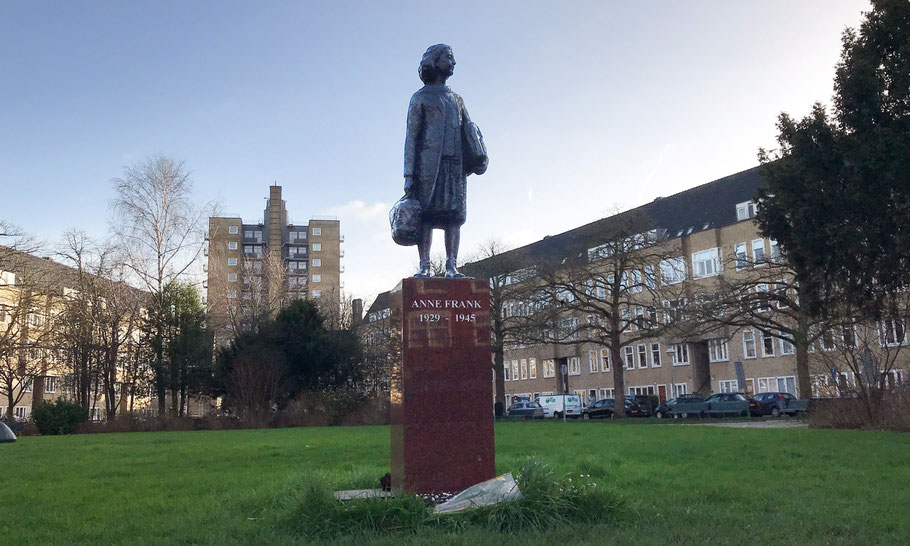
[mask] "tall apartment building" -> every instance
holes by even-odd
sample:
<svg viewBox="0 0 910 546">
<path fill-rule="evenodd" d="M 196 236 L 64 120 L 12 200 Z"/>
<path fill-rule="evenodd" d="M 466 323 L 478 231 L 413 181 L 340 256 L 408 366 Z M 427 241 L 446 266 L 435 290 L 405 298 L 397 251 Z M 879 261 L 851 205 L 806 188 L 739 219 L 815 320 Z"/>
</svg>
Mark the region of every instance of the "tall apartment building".
<svg viewBox="0 0 910 546">
<path fill-rule="evenodd" d="M 246 223 L 238 215 L 224 215 L 210 218 L 207 246 L 207 304 L 211 314 L 216 341 L 223 341 L 231 337 L 236 329 L 249 328 L 264 312 L 275 311 L 292 299 L 313 299 L 327 312 L 338 312 L 342 287 L 341 244 L 340 223 L 336 218 L 314 217 L 306 224 L 295 224 L 289 219 L 286 204 L 282 197 L 282 187 L 276 184 L 269 187 L 269 196 L 262 220 L 256 223 Z"/>
</svg>

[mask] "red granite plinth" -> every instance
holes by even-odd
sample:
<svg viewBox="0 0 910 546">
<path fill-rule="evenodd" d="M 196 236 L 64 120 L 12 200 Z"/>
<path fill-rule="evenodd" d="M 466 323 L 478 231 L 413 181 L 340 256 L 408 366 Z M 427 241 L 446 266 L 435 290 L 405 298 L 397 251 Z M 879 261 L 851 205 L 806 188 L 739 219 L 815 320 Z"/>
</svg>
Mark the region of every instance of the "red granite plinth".
<svg viewBox="0 0 910 546">
<path fill-rule="evenodd" d="M 493 403 L 489 319 L 489 287 L 485 281 L 466 279 L 408 279 L 403 280 L 390 296 L 393 358 L 391 397 L 391 468 L 393 490 L 417 493 L 453 493 L 494 477 Z"/>
</svg>

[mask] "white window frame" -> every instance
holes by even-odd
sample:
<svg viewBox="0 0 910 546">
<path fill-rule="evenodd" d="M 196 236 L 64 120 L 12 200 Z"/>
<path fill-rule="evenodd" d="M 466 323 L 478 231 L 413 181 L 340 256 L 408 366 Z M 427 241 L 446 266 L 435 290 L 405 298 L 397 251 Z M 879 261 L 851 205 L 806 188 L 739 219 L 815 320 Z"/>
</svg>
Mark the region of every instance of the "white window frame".
<svg viewBox="0 0 910 546">
<path fill-rule="evenodd" d="M 672 398 L 677 398 L 682 395 L 688 394 L 688 383 L 674 383 L 671 387 Z"/>
<path fill-rule="evenodd" d="M 508 361 L 504 361 L 503 369 L 504 381 L 508 382 L 512 381 L 511 375 L 511 371 L 510 362 Z"/>
<path fill-rule="evenodd" d="M 636 355 L 637 365 L 638 369 L 648 369 L 648 349 L 647 345 L 642 343 L 636 345 Z"/>
<path fill-rule="evenodd" d="M 905 344 L 907 340 L 906 322 L 898 318 L 890 317 L 880 321 L 878 326 L 879 334 L 879 342 L 882 347 L 897 347 Z"/>
<path fill-rule="evenodd" d="M 577 376 L 581 375 L 581 366 L 580 364 L 581 360 L 579 356 L 568 357 L 568 375 L 573 376 Z"/>
<path fill-rule="evenodd" d="M 230 257 L 232 258 L 228 258 L 228 266 L 237 266 L 238 264 L 238 259 L 235 257 Z"/>
<path fill-rule="evenodd" d="M 231 250 L 237 250 L 238 248 L 238 242 L 234 241 L 229 241 L 228 244 L 228 249 Z"/>
<path fill-rule="evenodd" d="M 722 273 L 721 258 L 720 247 L 717 247 L 692 253 L 692 274 L 694 279 L 716 276 Z"/>
<path fill-rule="evenodd" d="M 743 350 L 743 355 L 744 359 L 753 359 L 757 358 L 757 350 L 758 346 L 754 330 L 747 329 L 742 332 Z M 749 349 L 751 342 L 751 356 Z"/>
<path fill-rule="evenodd" d="M 729 361 L 728 340 L 723 338 L 708 339 L 709 358 L 709 362 L 725 362 Z"/>
<path fill-rule="evenodd" d="M 47 375 L 49 376 L 45 376 L 45 393 L 51 394 L 56 393 L 57 387 L 57 376 L 51 375 Z"/>
<path fill-rule="evenodd" d="M 311 281 L 315 283 L 321 282 L 321 274 L 315 274 L 311 276 Z"/>
<path fill-rule="evenodd" d="M 321 259 L 319 258 L 313 258 L 312 261 L 312 266 L 315 267 L 321 267 Z"/>
<path fill-rule="evenodd" d="M 763 358 L 776 356 L 774 345 L 775 347 L 774 336 L 770 333 L 759 329 L 761 340 L 762 356 Z"/>
<path fill-rule="evenodd" d="M 239 232 L 239 226 L 235 225 L 231 225 L 230 227 L 229 225 L 228 233 L 231 234 L 238 234 Z"/>
<path fill-rule="evenodd" d="M 589 369 L 590 373 L 599 373 L 599 369 L 598 352 L 594 350 L 588 350 L 589 362 Z"/>
<path fill-rule="evenodd" d="M 737 221 L 741 221 L 750 219 L 754 218 L 757 210 L 756 204 L 752 200 L 736 204 L 736 213 Z"/>
<path fill-rule="evenodd" d="M 528 376 L 527 359 L 520 359 L 520 363 L 519 367 L 520 375 L 521 380 L 527 380 Z"/>
<path fill-rule="evenodd" d="M 737 243 L 734 247 L 734 251 L 735 267 L 737 271 L 742 270 L 748 268 L 749 264 L 749 261 L 747 249 L 747 245 L 744 241 L 740 243 Z"/>
<path fill-rule="evenodd" d="M 238 274 L 236 273 L 229 273 L 227 277 L 227 280 L 230 282 L 236 282 L 238 278 Z"/>
<path fill-rule="evenodd" d="M 318 252 L 322 250 L 321 247 L 321 243 L 315 242 L 311 244 L 311 250 L 315 252 Z"/>
<path fill-rule="evenodd" d="M 672 366 L 686 366 L 690 364 L 688 347 L 686 343 L 674 343 L 672 346 Z"/>
<path fill-rule="evenodd" d="M 754 265 L 757 266 L 761 265 L 765 263 L 765 250 L 764 239 L 753 239 L 750 246 L 751 247 L 752 259 Z"/>
<path fill-rule="evenodd" d="M 795 346 L 788 340 L 781 337 L 779 338 L 780 344 L 780 353 L 783 357 L 783 355 L 791 355 L 795 354 Z"/>
<path fill-rule="evenodd" d="M 680 256 L 675 258 L 670 258 L 661 260 L 659 265 L 661 276 L 662 284 L 671 285 L 680 283 L 686 281 L 686 265 L 684 256 Z"/>
<path fill-rule="evenodd" d="M 718 380 L 718 393 L 735 393 L 739 392 L 738 380 L 734 379 L 730 380 Z"/>
<path fill-rule="evenodd" d="M 598 390 L 599 399 L 613 398 L 614 390 L 613 388 L 604 387 L 600 387 Z"/>
<path fill-rule="evenodd" d="M 536 358 L 528 358 L 528 373 L 529 379 L 537 379 L 537 369 Z"/>
<path fill-rule="evenodd" d="M 601 368 L 601 372 L 610 372 L 610 353 L 609 349 L 601 349 L 601 359 L 600 364 Z"/>
<path fill-rule="evenodd" d="M 321 297 L 321 290 L 313 290 L 312 293 L 312 297 L 315 298 Z"/>
<path fill-rule="evenodd" d="M 543 378 L 551 378 L 555 377 L 555 359 L 545 359 L 542 361 L 543 365 Z"/>
<path fill-rule="evenodd" d="M 311 230 L 311 234 L 315 236 L 320 236 L 321 234 L 321 228 L 319 227 L 313 227 Z"/>
<path fill-rule="evenodd" d="M 634 348 L 630 345 L 623 346 L 623 350 L 624 370 L 632 370 L 635 368 L 634 361 Z"/>
<path fill-rule="evenodd" d="M 662 366 L 661 355 L 661 350 L 659 341 L 650 343 L 651 363 L 651 367 L 658 368 Z"/>
</svg>

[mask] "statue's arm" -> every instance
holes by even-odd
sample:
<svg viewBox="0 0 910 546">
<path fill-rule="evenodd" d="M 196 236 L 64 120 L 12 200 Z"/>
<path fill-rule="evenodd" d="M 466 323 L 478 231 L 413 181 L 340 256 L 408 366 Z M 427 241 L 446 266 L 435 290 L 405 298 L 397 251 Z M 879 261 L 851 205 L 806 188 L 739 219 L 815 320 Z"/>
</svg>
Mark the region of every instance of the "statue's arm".
<svg viewBox="0 0 910 546">
<path fill-rule="evenodd" d="M 404 160 L 404 176 L 406 180 L 406 194 L 408 191 L 408 178 L 413 179 L 416 175 L 417 151 L 417 145 L 423 126 L 423 110 L 422 103 L 416 93 L 411 99 L 408 110 Z"/>
</svg>

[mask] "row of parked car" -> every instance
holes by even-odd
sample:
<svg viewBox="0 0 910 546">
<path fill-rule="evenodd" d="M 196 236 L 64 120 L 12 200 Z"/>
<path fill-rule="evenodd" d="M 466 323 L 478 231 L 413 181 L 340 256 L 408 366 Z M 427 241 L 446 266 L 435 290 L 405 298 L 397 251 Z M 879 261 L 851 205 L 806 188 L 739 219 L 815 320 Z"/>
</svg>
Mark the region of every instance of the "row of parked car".
<svg viewBox="0 0 910 546">
<path fill-rule="evenodd" d="M 643 395 L 625 395 L 624 402 L 626 417 L 683 418 L 713 416 L 717 417 L 730 416 L 756 417 L 768 415 L 775 417 L 783 415 L 794 415 L 806 411 L 807 403 L 786 392 L 760 393 L 750 397 L 742 393 L 718 393 L 705 398 L 698 395 L 684 395 L 665 401 L 655 407 L 650 396 Z M 586 407 L 582 406 L 579 397 L 572 395 L 549 395 L 532 401 L 526 398 L 516 399 L 506 412 L 509 417 L 539 418 L 562 417 L 589 419 L 614 417 L 616 400 L 612 398 L 598 400 Z"/>
</svg>

